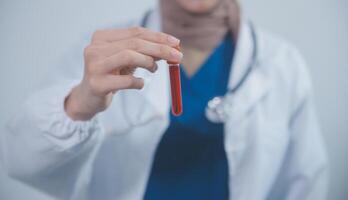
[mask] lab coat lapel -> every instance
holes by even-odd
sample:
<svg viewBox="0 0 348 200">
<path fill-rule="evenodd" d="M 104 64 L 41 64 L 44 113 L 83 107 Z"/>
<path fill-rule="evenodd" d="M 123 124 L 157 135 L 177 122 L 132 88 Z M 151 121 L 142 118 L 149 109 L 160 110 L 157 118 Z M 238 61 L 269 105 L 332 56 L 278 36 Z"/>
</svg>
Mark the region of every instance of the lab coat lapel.
<svg viewBox="0 0 348 200">
<path fill-rule="evenodd" d="M 268 93 L 270 87 L 269 80 L 265 71 L 259 63 L 260 55 L 261 52 L 257 48 L 256 62 L 247 78 L 237 91 L 233 95 L 231 99 L 233 107 L 231 110 L 230 117 L 225 124 L 225 150 L 227 154 L 229 167 L 229 172 L 230 176 L 229 180 L 230 190 L 232 194 L 231 199 L 237 199 L 241 194 L 238 188 L 241 187 L 239 177 L 237 176 L 247 149 L 249 150 L 247 140 L 251 133 L 242 129 L 243 125 L 248 118 L 248 116 L 252 114 L 252 111 Z M 253 55 L 253 40 L 251 27 L 247 22 L 242 21 L 234 59 L 230 76 L 228 88 L 231 90 L 237 86 L 250 66 Z M 255 42 L 259 42 L 257 37 Z"/>
<path fill-rule="evenodd" d="M 236 49 L 233 61 L 229 78 L 228 87 L 229 90 L 233 90 L 240 82 L 251 66 L 250 66 L 253 59 L 258 59 L 253 67 L 252 65 L 252 70 L 245 80 L 242 85 L 238 86 L 239 87 L 233 95 L 232 99 L 233 103 L 233 107 L 230 120 L 236 121 L 241 120 L 250 109 L 265 95 L 268 90 L 269 86 L 268 81 L 265 74 L 260 70 L 258 64 L 258 60 L 260 55 L 259 49 L 257 54 L 257 58 L 253 58 L 253 48 L 254 50 L 252 32 L 250 25 L 246 20 L 242 19 L 239 36 L 236 46 Z"/>
</svg>

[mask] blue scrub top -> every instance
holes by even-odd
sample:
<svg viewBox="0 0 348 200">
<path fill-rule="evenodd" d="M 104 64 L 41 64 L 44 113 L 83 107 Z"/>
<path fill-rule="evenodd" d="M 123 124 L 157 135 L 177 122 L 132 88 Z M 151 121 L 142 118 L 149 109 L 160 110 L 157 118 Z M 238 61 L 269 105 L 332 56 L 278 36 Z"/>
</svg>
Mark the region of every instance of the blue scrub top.
<svg viewBox="0 0 348 200">
<path fill-rule="evenodd" d="M 180 117 L 170 116 L 170 124 L 159 144 L 156 151 L 153 163 L 144 198 L 146 200 L 183 200 L 187 199 L 214 200 L 228 199 L 229 194 L 228 183 L 228 165 L 224 145 L 223 124 L 217 124 L 209 122 L 205 116 L 205 109 L 208 101 L 217 96 L 223 96 L 226 92 L 234 50 L 233 41 L 229 33 L 222 42 L 213 52 L 197 72 L 189 79 L 182 68 L 181 74 L 183 101 L 183 113 Z"/>
</svg>

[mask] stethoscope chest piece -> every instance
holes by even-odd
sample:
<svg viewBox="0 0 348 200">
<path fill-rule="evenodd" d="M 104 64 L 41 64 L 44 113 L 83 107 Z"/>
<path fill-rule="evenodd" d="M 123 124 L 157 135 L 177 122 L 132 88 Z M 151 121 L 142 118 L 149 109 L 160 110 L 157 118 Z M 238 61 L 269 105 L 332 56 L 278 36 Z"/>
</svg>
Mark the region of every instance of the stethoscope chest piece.
<svg viewBox="0 0 348 200">
<path fill-rule="evenodd" d="M 231 100 L 233 99 L 229 99 L 229 103 L 228 101 L 226 101 L 229 96 L 217 96 L 219 97 L 215 97 L 208 102 L 205 112 L 206 116 L 208 120 L 214 123 L 222 123 L 226 122 L 229 117 L 229 109 L 230 111 L 232 107 L 232 103 Z"/>
</svg>

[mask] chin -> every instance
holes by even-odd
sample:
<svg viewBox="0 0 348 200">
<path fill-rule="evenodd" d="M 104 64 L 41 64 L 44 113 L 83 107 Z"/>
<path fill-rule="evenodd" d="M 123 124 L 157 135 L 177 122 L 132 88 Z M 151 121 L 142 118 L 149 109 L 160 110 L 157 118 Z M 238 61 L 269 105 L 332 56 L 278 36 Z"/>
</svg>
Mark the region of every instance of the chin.
<svg viewBox="0 0 348 200">
<path fill-rule="evenodd" d="M 202 13 L 209 12 L 212 8 L 213 10 L 214 6 L 221 0 L 176 0 L 181 7 L 190 12 L 200 14 L 198 13 Z"/>
</svg>

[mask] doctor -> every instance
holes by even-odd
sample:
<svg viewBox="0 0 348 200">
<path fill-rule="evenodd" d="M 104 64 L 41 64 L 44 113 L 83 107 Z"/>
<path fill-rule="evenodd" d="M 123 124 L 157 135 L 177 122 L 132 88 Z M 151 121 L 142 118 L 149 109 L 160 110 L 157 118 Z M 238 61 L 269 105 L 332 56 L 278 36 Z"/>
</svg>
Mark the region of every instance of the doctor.
<svg viewBox="0 0 348 200">
<path fill-rule="evenodd" d="M 127 200 L 150 199 L 231 199 L 236 200 L 291 199 L 296 200 L 311 199 L 315 200 L 324 199 L 326 195 L 328 170 L 326 152 L 324 148 L 313 105 L 310 79 L 303 59 L 295 48 L 281 39 L 256 28 L 241 15 L 238 4 L 233 0 L 160 0 L 159 9 L 148 13 L 139 21 L 123 28 L 96 31 L 91 39 L 85 46 L 84 59 L 74 55 L 70 63 L 58 68 L 62 73 L 57 73 L 62 82 L 34 94 L 23 105 L 10 123 L 2 141 L 2 161 L 10 176 L 30 185 L 58 199 L 114 199 Z M 176 118 L 170 114 L 170 101 L 168 67 L 164 60 L 181 62 L 184 114 Z M 174 48 L 180 42 L 185 56 Z M 147 28 L 127 28 L 143 25 Z"/>
</svg>

